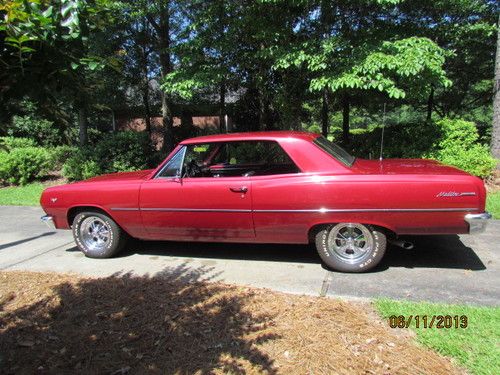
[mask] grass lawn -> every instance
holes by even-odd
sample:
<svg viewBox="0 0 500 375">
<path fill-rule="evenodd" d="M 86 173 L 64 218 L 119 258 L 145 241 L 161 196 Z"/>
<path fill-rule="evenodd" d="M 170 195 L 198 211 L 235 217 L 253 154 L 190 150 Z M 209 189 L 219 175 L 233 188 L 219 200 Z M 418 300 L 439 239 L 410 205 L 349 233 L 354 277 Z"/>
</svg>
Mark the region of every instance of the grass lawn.
<svg viewBox="0 0 500 375">
<path fill-rule="evenodd" d="M 434 315 L 466 315 L 468 320 L 468 328 L 445 328 L 441 329 L 431 328 L 422 328 L 422 321 L 420 321 L 420 328 L 416 328 L 414 319 L 410 327 L 416 334 L 417 341 L 441 354 L 455 358 L 459 363 L 475 374 L 500 374 L 500 307 L 477 307 L 461 305 L 450 305 L 387 300 L 382 299 L 374 302 L 377 309 L 384 318 L 388 318 L 393 315 L 399 316 Z M 393 328 L 397 331 L 401 328 Z"/>
<path fill-rule="evenodd" d="M 30 206 L 34 206 L 39 205 L 40 196 L 44 188 L 44 184 L 37 182 L 23 186 L 17 187 L 10 187 L 0 188 L 0 205 L 11 205 Z"/>
<path fill-rule="evenodd" d="M 486 207 L 487 211 L 491 213 L 495 219 L 500 219 L 500 191 L 496 191 L 498 192 L 492 192 L 487 195 L 487 203 Z"/>
</svg>

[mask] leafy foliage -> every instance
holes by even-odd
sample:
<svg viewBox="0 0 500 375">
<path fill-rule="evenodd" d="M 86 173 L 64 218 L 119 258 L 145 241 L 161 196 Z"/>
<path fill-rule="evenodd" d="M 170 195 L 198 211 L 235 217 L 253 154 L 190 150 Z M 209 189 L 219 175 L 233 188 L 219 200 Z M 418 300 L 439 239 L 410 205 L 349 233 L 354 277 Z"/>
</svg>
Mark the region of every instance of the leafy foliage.
<svg viewBox="0 0 500 375">
<path fill-rule="evenodd" d="M 125 171 L 130 171 L 148 168 L 151 164 L 154 153 L 151 147 L 147 134 L 131 132 L 119 132 L 121 133 L 108 134 L 93 146 L 84 147 L 79 149 L 64 163 L 62 171 L 64 176 L 70 180 L 80 180 L 92 177 L 100 174 Z"/>
<path fill-rule="evenodd" d="M 470 122 L 459 120 L 442 119 L 436 123 L 442 135 L 440 139 L 435 146 L 437 150 L 429 156 L 436 158 L 446 164 L 455 166 L 477 176 L 485 178 L 491 174 L 497 163 L 497 161 L 491 157 L 487 145 L 477 144 L 478 134 L 474 124 Z"/>
<path fill-rule="evenodd" d="M 0 150 L 3 151 L 11 151 L 12 149 L 19 148 L 32 147 L 36 147 L 35 141 L 29 138 L 7 137 L 0 137 Z"/>
<path fill-rule="evenodd" d="M 474 123 L 458 119 L 446 119 L 437 122 L 425 123 L 412 123 L 389 126 L 385 128 L 384 158 L 430 158 L 438 160 L 445 164 L 455 166 L 477 176 L 484 178 L 489 176 L 495 166 L 495 161 L 491 156 L 486 145 L 478 143 L 478 133 Z M 351 153 L 361 157 L 374 158 L 379 156 L 382 127 L 377 126 L 367 129 L 360 129 L 353 134 L 353 142 L 350 148 Z"/>
<path fill-rule="evenodd" d="M 70 158 L 78 151 L 77 147 L 65 145 L 61 145 L 63 146 L 59 146 L 53 147 L 48 149 L 50 156 L 50 166 L 51 170 L 61 170 L 65 162 Z"/>
<path fill-rule="evenodd" d="M 39 145 L 53 145 L 98 142 L 101 134 L 87 128 L 111 130 L 115 114 L 122 112 L 147 119 L 162 115 L 169 126 L 173 116 L 207 115 L 230 116 L 235 131 L 310 128 L 337 137 L 340 123 L 344 142 L 349 143 L 349 132 L 370 124 L 379 124 L 383 105 L 391 108 L 397 124 L 422 123 L 422 118 L 435 122 L 443 118 L 461 118 L 476 123 L 480 131 L 479 145 L 491 139 L 491 126 L 495 38 L 497 34 L 498 10 L 496 2 L 488 0 L 358 0 L 354 1 L 294 0 L 225 1 L 221 0 L 123 0 L 82 1 L 78 0 L 4 0 L 0 5 L 0 134 L 33 138 Z M 405 153 L 419 155 L 421 148 L 418 134 L 430 130 L 422 124 L 423 129 L 400 127 L 416 143 Z M 166 125 L 162 134 L 165 147 L 170 147 L 176 136 L 188 136 L 188 130 L 175 132 Z M 480 158 L 484 147 L 472 147 L 464 160 Z M 38 105 L 35 112 L 24 110 L 23 97 Z M 127 169 L 127 161 L 120 161 L 116 167 Z M 152 131 L 151 121 L 146 121 L 148 131 Z M 95 172 L 95 164 L 86 168 Z"/>
<path fill-rule="evenodd" d="M 55 146 L 61 144 L 63 140 L 60 130 L 55 127 L 53 122 L 33 115 L 28 115 L 24 116 L 13 116 L 12 123 L 7 132 L 10 136 L 18 138 L 28 138 L 34 141 L 37 145 L 44 146 Z"/>
<path fill-rule="evenodd" d="M 428 83 L 441 84 L 445 87 L 451 86 L 451 81 L 447 79 L 443 67 L 445 60 L 446 52 L 435 43 L 427 38 L 413 37 L 392 42 L 384 41 L 381 46 L 367 51 L 366 55 L 360 54 L 358 61 L 354 60 L 344 67 L 339 67 L 336 57 L 342 42 L 338 37 L 333 37 L 324 41 L 320 46 L 318 52 L 313 49 L 309 49 L 310 43 L 306 42 L 294 52 L 286 54 L 279 59 L 275 65 L 277 69 L 305 65 L 308 70 L 319 75 L 310 81 L 310 91 L 320 91 L 326 88 L 334 92 L 344 89 L 375 90 L 387 93 L 389 97 L 397 99 L 406 97 L 406 92 L 396 84 L 396 78 L 412 79 L 417 85 L 411 86 L 415 90 L 419 85 L 423 90 Z"/>
<path fill-rule="evenodd" d="M 24 147 L 22 148 L 14 148 L 7 152 L 0 152 L 0 180 L 4 183 L 24 185 L 45 174 L 49 166 L 50 160 L 49 152 L 43 148 L 37 147 Z"/>
</svg>

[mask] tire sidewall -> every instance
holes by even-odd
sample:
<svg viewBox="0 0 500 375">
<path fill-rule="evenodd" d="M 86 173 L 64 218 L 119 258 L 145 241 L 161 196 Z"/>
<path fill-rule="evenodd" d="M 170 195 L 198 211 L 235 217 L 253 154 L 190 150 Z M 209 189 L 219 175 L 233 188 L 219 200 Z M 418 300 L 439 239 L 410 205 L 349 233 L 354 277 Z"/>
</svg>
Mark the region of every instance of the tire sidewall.
<svg viewBox="0 0 500 375">
<path fill-rule="evenodd" d="M 112 256 L 115 252 L 118 246 L 119 229 L 115 223 L 107 216 L 96 212 L 84 212 L 78 214 L 74 219 L 72 228 L 74 240 L 78 247 L 87 257 L 96 258 L 106 258 Z M 109 229 L 110 237 L 108 242 L 105 248 L 98 251 L 88 249 L 80 238 L 81 225 L 84 220 L 93 216 L 97 217 L 105 222 Z"/>
<path fill-rule="evenodd" d="M 371 269 L 377 265 L 384 256 L 386 248 L 386 237 L 384 233 L 372 226 L 368 225 L 364 225 L 368 230 L 372 236 L 374 245 L 368 257 L 364 258 L 361 262 L 351 264 L 343 261 L 331 252 L 328 246 L 328 238 L 331 231 L 337 224 L 332 224 L 317 233 L 316 238 L 316 245 L 319 256 L 328 267 L 334 270 L 344 272 L 364 272 Z"/>
</svg>

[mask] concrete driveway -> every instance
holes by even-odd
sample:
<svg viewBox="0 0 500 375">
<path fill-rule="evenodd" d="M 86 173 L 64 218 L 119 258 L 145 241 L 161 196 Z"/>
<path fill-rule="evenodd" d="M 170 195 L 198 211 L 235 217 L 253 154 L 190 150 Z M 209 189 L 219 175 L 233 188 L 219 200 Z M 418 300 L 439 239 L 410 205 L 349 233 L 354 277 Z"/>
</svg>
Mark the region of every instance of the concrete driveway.
<svg viewBox="0 0 500 375">
<path fill-rule="evenodd" d="M 414 250 L 403 250 L 396 247 L 390 247 L 383 262 L 372 272 L 364 274 L 345 274 L 326 271 L 312 246 L 296 245 L 260 245 L 134 241 L 118 258 L 99 260 L 85 258 L 74 245 L 70 231 L 56 231 L 48 229 L 39 219 L 43 212 L 39 207 L 10 207 L 0 206 L 0 270 L 20 270 L 70 272 L 94 276 L 106 276 L 117 273 L 154 274 L 161 272 L 193 271 L 208 279 L 219 280 L 235 284 L 269 288 L 285 292 L 358 298 L 370 298 L 383 297 L 453 303 L 469 303 L 483 305 L 498 305 L 500 298 L 500 221 L 492 221 L 486 233 L 476 236 L 440 236 L 407 238 L 415 243 Z"/>
</svg>

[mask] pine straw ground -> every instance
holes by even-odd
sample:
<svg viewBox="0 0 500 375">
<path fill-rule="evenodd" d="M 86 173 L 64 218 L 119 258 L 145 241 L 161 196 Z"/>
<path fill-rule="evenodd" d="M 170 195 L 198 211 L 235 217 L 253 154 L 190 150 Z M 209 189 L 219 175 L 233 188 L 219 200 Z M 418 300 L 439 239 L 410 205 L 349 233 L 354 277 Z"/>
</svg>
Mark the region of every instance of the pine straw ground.
<svg viewBox="0 0 500 375">
<path fill-rule="evenodd" d="M 50 273 L 0 272 L 0 373 L 30 374 L 34 373 L 139 374 L 145 373 L 184 374 L 258 373 L 277 374 L 449 374 L 463 373 L 447 359 L 414 344 L 411 338 L 398 334 L 370 312 L 370 304 L 357 304 L 331 299 L 291 295 L 206 281 L 206 268 L 193 271 L 180 266 L 156 277 L 135 277 L 128 274 L 99 279 Z"/>
</svg>

